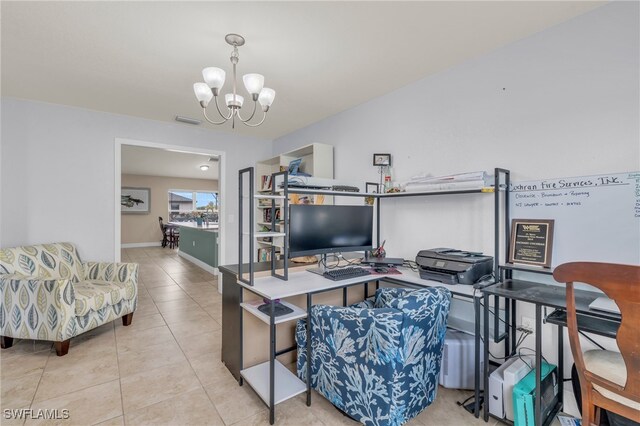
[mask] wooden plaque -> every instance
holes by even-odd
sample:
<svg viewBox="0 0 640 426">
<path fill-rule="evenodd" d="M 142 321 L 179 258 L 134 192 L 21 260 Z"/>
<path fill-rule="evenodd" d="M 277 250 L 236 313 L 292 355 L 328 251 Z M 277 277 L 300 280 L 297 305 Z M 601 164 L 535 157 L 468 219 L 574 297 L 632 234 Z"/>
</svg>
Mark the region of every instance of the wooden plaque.
<svg viewBox="0 0 640 426">
<path fill-rule="evenodd" d="M 511 229 L 511 240 L 509 254 L 509 262 L 531 265 L 541 266 L 550 269 L 552 249 L 554 220 L 532 219 L 513 219 Z"/>
</svg>

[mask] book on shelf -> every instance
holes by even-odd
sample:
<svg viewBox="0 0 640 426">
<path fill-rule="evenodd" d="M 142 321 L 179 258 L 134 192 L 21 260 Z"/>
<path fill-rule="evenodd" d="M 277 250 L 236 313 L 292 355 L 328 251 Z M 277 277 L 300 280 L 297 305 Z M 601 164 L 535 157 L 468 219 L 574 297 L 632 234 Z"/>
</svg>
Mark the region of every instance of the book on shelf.
<svg viewBox="0 0 640 426">
<path fill-rule="evenodd" d="M 263 218 L 262 222 L 271 222 L 272 220 L 272 210 L 270 209 L 264 209 L 263 212 Z M 280 222 L 281 218 L 281 209 L 276 207 L 275 212 L 275 220 Z"/>
<path fill-rule="evenodd" d="M 271 260 L 271 249 L 269 248 L 259 248 L 258 251 L 258 261 L 262 262 Z"/>
<path fill-rule="evenodd" d="M 271 191 L 272 187 L 272 176 L 270 175 L 262 175 L 261 178 L 261 182 L 260 191 Z"/>
</svg>

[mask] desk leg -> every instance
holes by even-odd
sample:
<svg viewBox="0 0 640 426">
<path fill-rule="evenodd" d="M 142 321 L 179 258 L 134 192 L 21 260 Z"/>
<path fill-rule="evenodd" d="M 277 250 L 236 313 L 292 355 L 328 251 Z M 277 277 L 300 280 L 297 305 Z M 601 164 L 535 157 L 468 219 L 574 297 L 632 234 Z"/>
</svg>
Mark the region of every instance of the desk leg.
<svg viewBox="0 0 640 426">
<path fill-rule="evenodd" d="M 475 320 L 474 324 L 475 328 L 475 340 L 474 375 L 474 416 L 478 419 L 480 408 L 480 373 L 481 375 L 480 366 L 480 343 L 481 339 L 480 332 L 480 297 L 474 297 L 474 310 Z"/>
<path fill-rule="evenodd" d="M 348 296 L 347 298 L 348 294 L 347 291 L 348 291 L 347 287 L 343 287 L 343 307 L 345 307 L 347 306 Z"/>
<path fill-rule="evenodd" d="M 535 367 L 535 394 L 534 403 L 535 425 L 542 426 L 543 424 L 542 414 L 541 395 L 540 388 L 541 390 L 542 355 L 542 307 L 540 304 L 536 304 L 535 309 L 536 334 Z"/>
<path fill-rule="evenodd" d="M 563 369 L 564 361 L 564 352 L 563 343 L 564 339 L 563 337 L 564 329 L 562 325 L 557 325 L 558 333 L 558 370 L 559 392 L 559 401 L 561 408 L 563 404 L 563 395 L 564 373 L 564 367 Z"/>
<path fill-rule="evenodd" d="M 511 349 L 509 353 L 515 349 L 515 345 L 517 341 L 516 314 L 517 301 L 513 298 L 510 303 L 511 303 L 511 320 L 512 318 L 511 325 Z"/>
<path fill-rule="evenodd" d="M 364 284 L 364 299 L 365 301 L 368 297 L 369 293 L 369 283 L 367 282 L 365 283 Z"/>
<path fill-rule="evenodd" d="M 269 406 L 270 411 L 269 416 L 269 420 L 271 425 L 273 425 L 275 420 L 275 406 L 274 401 L 275 377 L 275 363 L 276 341 L 275 328 L 274 303 L 270 303 L 270 383 Z"/>
<path fill-rule="evenodd" d="M 506 299 L 504 301 L 505 312 L 504 329 L 505 330 L 504 337 L 504 355 L 505 357 L 509 355 L 511 351 L 510 345 L 511 341 L 510 336 L 510 330 L 509 326 L 511 322 L 511 317 L 510 300 Z"/>
<path fill-rule="evenodd" d="M 489 401 L 488 397 L 489 393 L 488 391 L 489 383 L 489 341 L 490 337 L 489 324 L 489 295 L 485 292 L 484 299 L 484 319 L 483 330 L 484 347 L 483 370 L 483 418 L 486 423 L 489 417 Z"/>
<path fill-rule="evenodd" d="M 244 309 L 240 308 L 239 311 L 239 345 L 239 369 L 240 371 L 244 368 L 243 349 L 244 351 L 243 342 L 243 328 L 244 326 L 243 321 Z M 243 303 L 243 299 L 244 291 L 236 281 L 235 285 L 239 288 L 239 299 L 238 306 Z M 243 379 L 241 374 L 239 374 L 239 385 L 243 387 Z M 224 280 L 223 283 L 224 286 Z"/>
<path fill-rule="evenodd" d="M 311 365 L 312 359 L 311 346 L 311 312 L 312 296 L 309 292 L 307 295 L 307 318 L 306 327 L 307 341 L 306 339 L 307 347 L 307 366 L 306 370 L 307 386 L 307 400 L 306 402 L 307 406 L 311 406 Z"/>
</svg>

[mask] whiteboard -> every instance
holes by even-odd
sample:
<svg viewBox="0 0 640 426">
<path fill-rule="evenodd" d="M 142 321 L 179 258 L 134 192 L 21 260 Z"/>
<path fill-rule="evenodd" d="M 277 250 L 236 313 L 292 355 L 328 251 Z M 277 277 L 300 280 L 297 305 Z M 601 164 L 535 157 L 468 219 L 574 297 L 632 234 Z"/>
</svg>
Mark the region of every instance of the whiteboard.
<svg viewBox="0 0 640 426">
<path fill-rule="evenodd" d="M 555 220 L 552 253 L 552 267 L 571 261 L 592 261 L 631 264 L 640 264 L 640 172 L 626 172 L 589 176 L 560 178 L 512 183 L 510 187 L 510 215 L 512 219 L 551 219 Z"/>
</svg>

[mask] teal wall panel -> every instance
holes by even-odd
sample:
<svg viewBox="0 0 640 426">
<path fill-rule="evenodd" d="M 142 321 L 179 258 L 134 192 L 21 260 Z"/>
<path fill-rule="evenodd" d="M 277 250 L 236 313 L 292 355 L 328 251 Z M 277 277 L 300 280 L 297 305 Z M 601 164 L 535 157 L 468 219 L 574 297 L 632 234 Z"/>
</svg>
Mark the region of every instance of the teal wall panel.
<svg viewBox="0 0 640 426">
<path fill-rule="evenodd" d="M 180 227 L 180 231 L 179 250 L 184 253 L 189 255 L 213 267 L 218 267 L 218 232 L 214 231 L 206 231 L 201 229 L 197 229 L 185 227 Z"/>
</svg>

